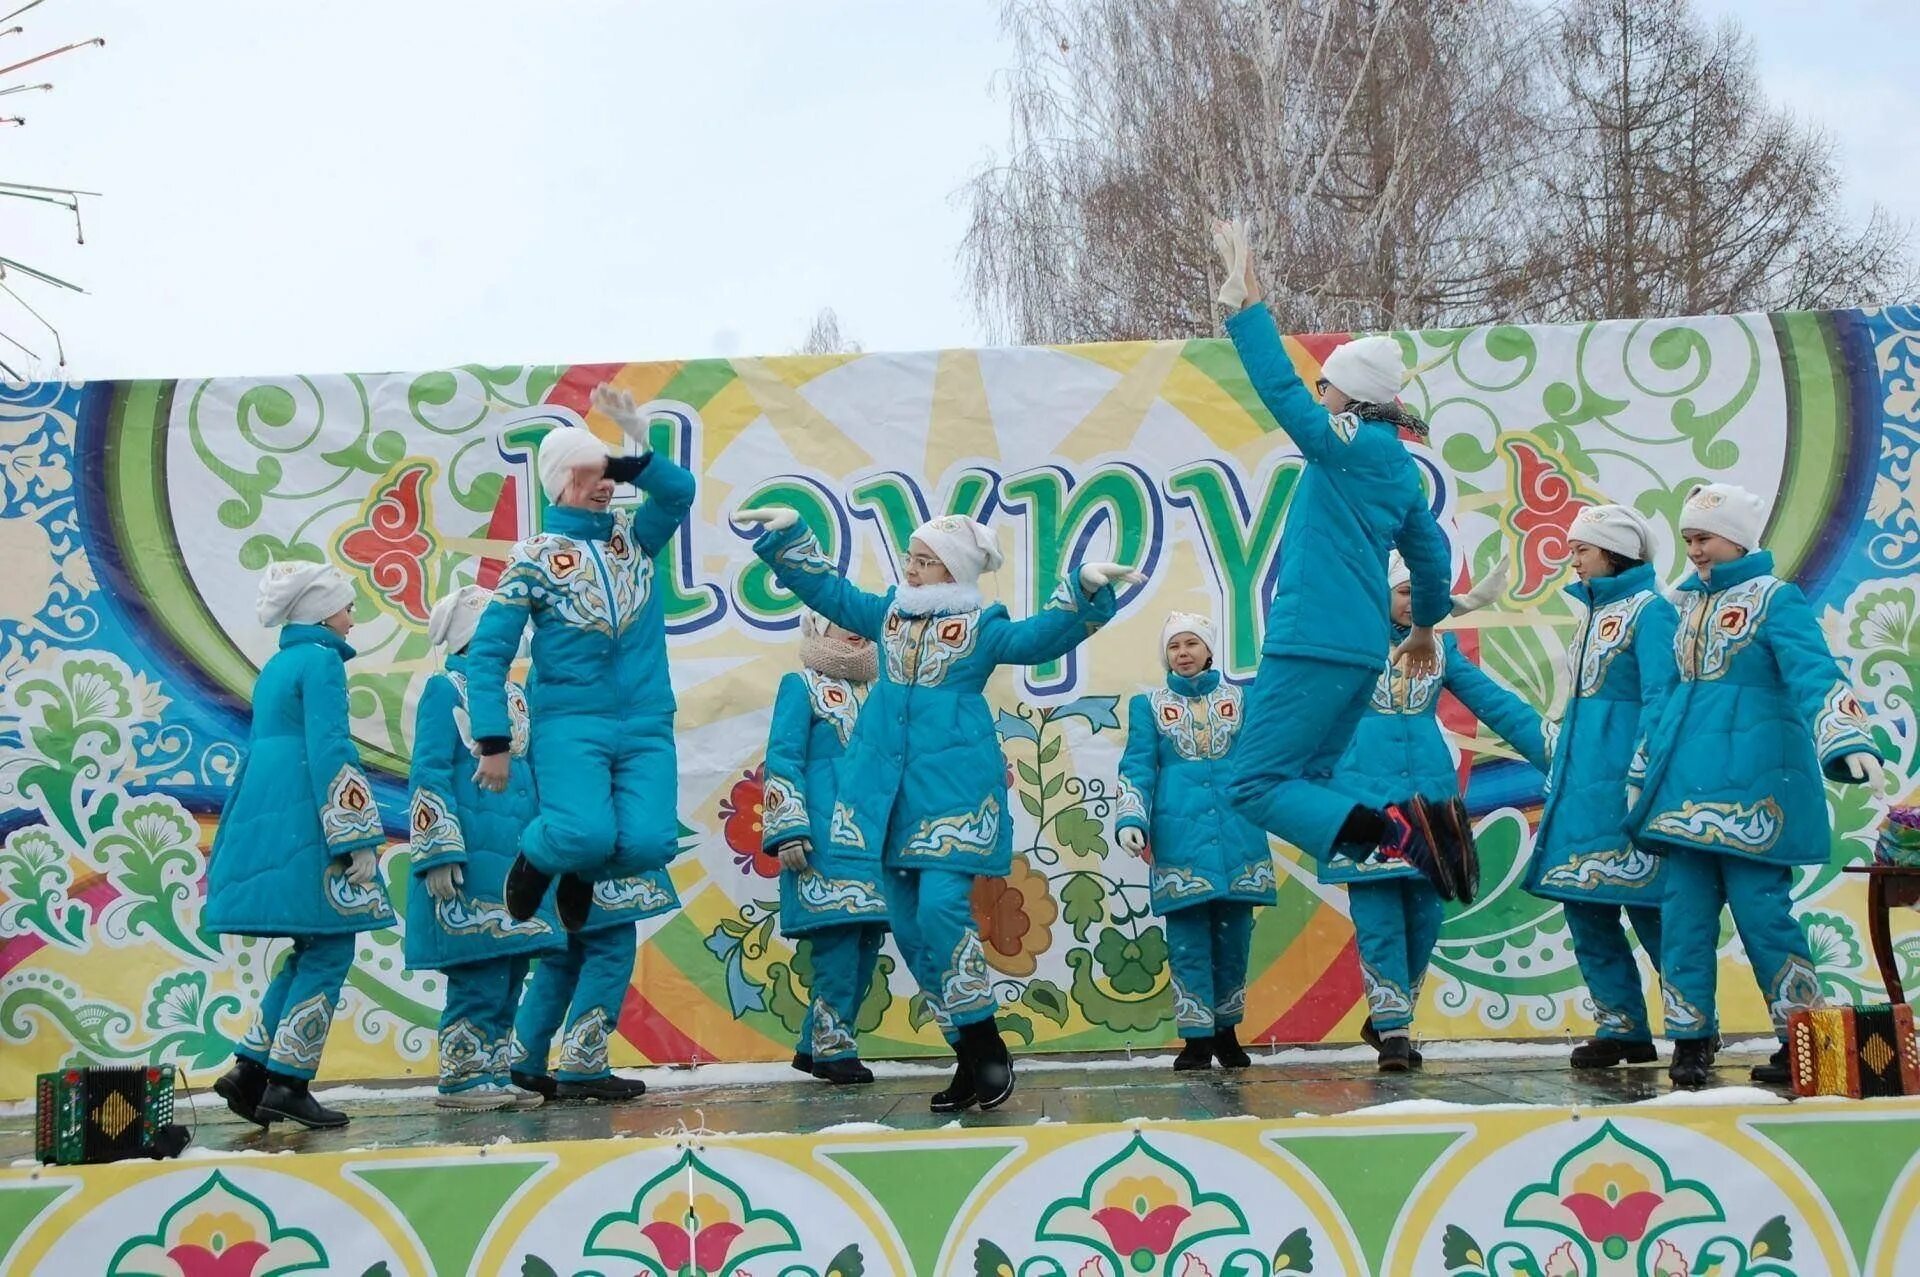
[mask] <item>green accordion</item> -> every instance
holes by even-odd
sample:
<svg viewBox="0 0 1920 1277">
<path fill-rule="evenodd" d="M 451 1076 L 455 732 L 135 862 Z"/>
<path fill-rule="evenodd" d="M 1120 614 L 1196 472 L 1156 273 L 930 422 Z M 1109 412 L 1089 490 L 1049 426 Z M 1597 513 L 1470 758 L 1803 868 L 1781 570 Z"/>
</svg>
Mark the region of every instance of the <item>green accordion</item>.
<svg viewBox="0 0 1920 1277">
<path fill-rule="evenodd" d="M 156 1138 L 173 1119 L 174 1072 L 171 1068 L 135 1067 L 76 1068 L 38 1076 L 36 1092 L 36 1157 L 40 1162 L 64 1165 L 97 1163 L 156 1154 Z"/>
</svg>

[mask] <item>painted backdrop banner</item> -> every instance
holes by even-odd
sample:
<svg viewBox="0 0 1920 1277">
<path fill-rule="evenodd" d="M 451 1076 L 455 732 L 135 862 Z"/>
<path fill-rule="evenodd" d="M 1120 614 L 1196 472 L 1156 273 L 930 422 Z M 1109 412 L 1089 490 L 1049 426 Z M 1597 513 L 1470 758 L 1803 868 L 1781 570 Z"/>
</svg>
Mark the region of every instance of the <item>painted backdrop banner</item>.
<svg viewBox="0 0 1920 1277">
<path fill-rule="evenodd" d="M 995 526 L 1008 555 L 989 591 L 1029 615 L 1082 554 L 1144 564 L 1152 580 L 1125 595 L 1119 619 L 1073 658 L 1002 678 L 995 690 L 1017 821 L 1014 871 L 974 892 L 1005 1027 L 1037 1049 L 1150 1048 L 1173 1040 L 1166 940 L 1147 910 L 1146 870 L 1111 839 L 1122 698 L 1160 679 L 1156 636 L 1168 609 L 1215 612 L 1229 676 L 1251 678 L 1301 458 L 1257 402 L 1225 342 L 1189 342 L 585 366 L 468 367 L 432 373 L 27 385 L 0 398 L 0 1097 L 25 1095 L 32 1073 L 74 1060 L 220 1065 L 252 1012 L 284 944 L 211 937 L 200 925 L 208 847 L 245 742 L 251 682 L 275 641 L 253 621 L 256 573 L 276 559 L 332 560 L 359 584 L 351 709 L 392 843 L 384 867 L 399 894 L 408 888 L 403 799 L 413 704 L 433 667 L 424 627 L 433 600 L 468 579 L 491 584 L 506 548 L 543 518 L 530 458 L 546 430 L 581 418 L 592 386 L 609 379 L 651 406 L 653 444 L 700 476 L 696 514 L 660 561 L 679 707 L 682 912 L 646 925 L 615 1060 L 776 1059 L 789 1050 L 807 1003 L 808 952 L 776 934 L 776 863 L 759 852 L 761 765 L 774 685 L 795 664 L 797 612 L 725 517 L 740 505 L 796 505 L 846 571 L 875 589 L 892 582 L 909 531 L 928 514 L 960 510 Z M 1563 696 L 1568 524 L 1585 502 L 1630 501 L 1654 518 L 1669 579 L 1684 568 L 1673 519 L 1695 480 L 1731 479 L 1771 499 L 1769 546 L 1809 593 L 1902 778 L 1912 771 L 1920 658 L 1919 308 L 1421 332 L 1400 338 L 1420 374 L 1406 396 L 1433 424 L 1433 448 L 1419 450 L 1463 575 L 1513 557 L 1511 591 L 1459 635 L 1486 668 L 1544 711 Z M 1417 1026 L 1428 1035 L 1531 1036 L 1585 1032 L 1588 1009 L 1559 909 L 1518 889 L 1542 781 L 1453 706 L 1443 716 L 1458 749 L 1490 889 L 1448 918 Z M 1281 903 L 1259 914 L 1246 1031 L 1265 1041 L 1351 1038 L 1364 1010 L 1347 906 L 1292 849 L 1276 844 Z M 429 1072 L 441 980 L 404 970 L 398 929 L 365 935 L 326 1059 L 330 1076 Z M 1833 862 L 1801 873 L 1797 892 L 1828 996 L 1878 1000 L 1859 887 L 1841 877 L 1904 782 L 1884 794 L 1836 788 Z M 861 1015 L 872 1056 L 941 1050 L 905 970 L 889 952 Z M 1765 1013 L 1729 930 L 1723 951 L 1728 1028 L 1762 1029 Z M 1340 336 L 1289 341 L 1308 382 Z M 1920 970 L 1920 937 L 1906 933 L 1902 962 Z"/>
</svg>

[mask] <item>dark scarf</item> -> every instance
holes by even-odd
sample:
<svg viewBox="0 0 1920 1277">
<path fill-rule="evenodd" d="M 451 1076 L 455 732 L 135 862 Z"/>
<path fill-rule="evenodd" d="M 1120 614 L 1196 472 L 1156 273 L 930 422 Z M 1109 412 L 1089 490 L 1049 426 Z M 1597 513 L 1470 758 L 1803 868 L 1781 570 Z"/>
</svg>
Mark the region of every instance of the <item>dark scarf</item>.
<svg viewBox="0 0 1920 1277">
<path fill-rule="evenodd" d="M 1399 403 L 1383 404 L 1364 402 L 1353 402 L 1348 410 L 1361 419 L 1386 423 L 1409 432 L 1422 441 L 1429 438 L 1429 426 Z"/>
</svg>

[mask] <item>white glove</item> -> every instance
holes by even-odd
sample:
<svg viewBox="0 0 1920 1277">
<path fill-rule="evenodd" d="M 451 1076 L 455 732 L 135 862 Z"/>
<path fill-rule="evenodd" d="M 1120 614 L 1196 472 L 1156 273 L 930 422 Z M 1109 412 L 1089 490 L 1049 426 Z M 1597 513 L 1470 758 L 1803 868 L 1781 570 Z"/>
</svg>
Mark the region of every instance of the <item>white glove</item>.
<svg viewBox="0 0 1920 1277">
<path fill-rule="evenodd" d="M 368 886 L 376 879 L 379 855 L 372 849 L 362 849 L 350 853 L 348 868 L 345 875 L 348 881 L 357 886 Z"/>
<path fill-rule="evenodd" d="M 1101 562 L 1084 564 L 1079 570 L 1079 579 L 1084 592 L 1091 596 L 1108 585 L 1117 582 L 1132 584 L 1142 584 L 1147 578 L 1141 573 L 1118 563 Z"/>
<path fill-rule="evenodd" d="M 784 844 L 779 851 L 778 856 L 782 869 L 799 874 L 808 869 L 808 859 L 813 847 L 809 839 L 799 838 Z"/>
<path fill-rule="evenodd" d="M 1135 858 L 1141 857 L 1146 849 L 1147 841 L 1144 831 L 1134 826 L 1128 826 L 1118 831 L 1117 840 L 1122 848 Z"/>
<path fill-rule="evenodd" d="M 1510 558 L 1504 553 L 1491 571 L 1464 593 L 1452 595 L 1453 614 L 1457 616 L 1483 608 L 1504 596 L 1510 579 L 1511 571 Z"/>
<path fill-rule="evenodd" d="M 1214 219 L 1211 240 L 1223 264 L 1224 280 L 1216 298 L 1221 306 L 1237 311 L 1246 305 L 1249 292 L 1247 282 L 1251 253 L 1249 241 L 1249 224 L 1245 218 L 1229 220 Z"/>
<path fill-rule="evenodd" d="M 733 518 L 736 523 L 762 525 L 768 532 L 779 532 L 792 527 L 799 519 L 798 511 L 785 507 L 769 507 L 765 508 L 744 508 L 736 511 Z"/>
<path fill-rule="evenodd" d="M 463 870 L 459 864 L 443 864 L 430 868 L 424 875 L 425 886 L 430 896 L 437 901 L 450 901 L 455 899 L 464 882 Z"/>
<path fill-rule="evenodd" d="M 643 453 L 650 450 L 648 423 L 630 393 L 624 390 L 614 390 L 609 383 L 602 383 L 593 390 L 591 397 L 592 408 L 613 420 L 625 436 Z"/>
<path fill-rule="evenodd" d="M 1848 773 L 1855 781 L 1865 783 L 1876 792 L 1882 788 L 1884 777 L 1884 770 L 1880 760 L 1873 754 L 1863 751 L 1846 755 L 1842 758 Z"/>
</svg>

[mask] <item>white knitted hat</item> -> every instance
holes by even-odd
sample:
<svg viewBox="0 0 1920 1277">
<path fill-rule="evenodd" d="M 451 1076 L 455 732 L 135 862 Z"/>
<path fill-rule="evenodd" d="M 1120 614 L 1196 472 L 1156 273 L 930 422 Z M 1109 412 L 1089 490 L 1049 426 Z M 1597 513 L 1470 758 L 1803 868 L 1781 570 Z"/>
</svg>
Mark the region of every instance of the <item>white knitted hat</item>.
<svg viewBox="0 0 1920 1277">
<path fill-rule="evenodd" d="M 430 644 L 444 647 L 450 653 L 458 653 L 469 644 L 492 597 L 492 591 L 470 583 L 440 599 L 431 610 L 427 628 Z"/>
<path fill-rule="evenodd" d="M 538 467 L 541 484 L 549 501 L 558 501 L 568 486 L 573 468 L 586 461 L 603 459 L 612 454 L 605 444 L 589 430 L 576 426 L 565 426 L 552 431 L 542 438 L 538 447 Z"/>
<path fill-rule="evenodd" d="M 1334 350 L 1322 364 L 1322 377 L 1352 399 L 1366 403 L 1391 404 L 1397 399 L 1406 379 L 1406 368 L 1399 342 L 1388 336 L 1371 336 L 1347 342 Z"/>
<path fill-rule="evenodd" d="M 1198 614 L 1175 611 L 1170 613 L 1164 625 L 1161 637 L 1160 654 L 1163 667 L 1170 668 L 1168 646 L 1175 637 L 1181 634 L 1190 634 L 1200 639 L 1206 646 L 1210 654 L 1217 655 L 1217 637 L 1214 623 L 1211 618 Z"/>
<path fill-rule="evenodd" d="M 1411 571 L 1400 552 L 1396 549 L 1390 551 L 1388 559 L 1388 588 L 1390 592 L 1411 581 Z"/>
<path fill-rule="evenodd" d="M 913 539 L 921 541 L 939 559 L 959 584 L 974 585 L 983 572 L 997 570 L 1003 561 L 994 532 L 974 520 L 958 515 L 946 515 L 926 522 L 913 533 Z"/>
<path fill-rule="evenodd" d="M 1765 504 L 1759 496 L 1736 485 L 1719 483 L 1697 485 L 1689 494 L 1683 506 L 1679 523 L 1680 532 L 1696 531 L 1716 534 L 1750 552 L 1759 547 L 1766 520 Z"/>
<path fill-rule="evenodd" d="M 300 561 L 280 561 L 270 565 L 262 576 L 257 597 L 257 617 L 262 627 L 273 628 L 288 624 L 318 624 L 354 601 L 355 589 L 347 577 L 332 565 Z"/>
<path fill-rule="evenodd" d="M 1616 504 L 1586 506 L 1577 514 L 1568 531 L 1569 540 L 1594 545 L 1629 559 L 1648 561 L 1654 558 L 1656 551 L 1653 529 L 1644 516 L 1629 507 Z"/>
</svg>

